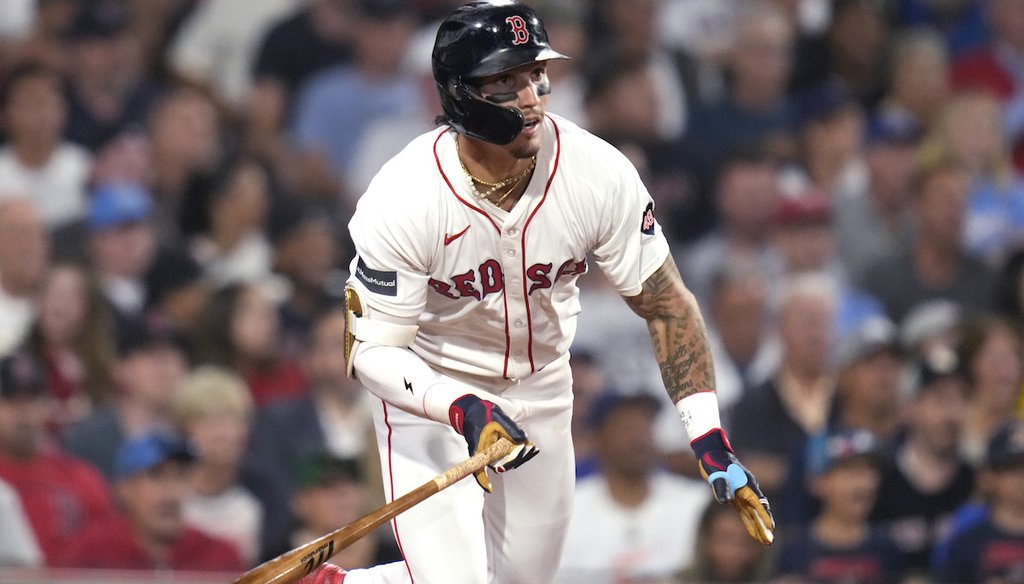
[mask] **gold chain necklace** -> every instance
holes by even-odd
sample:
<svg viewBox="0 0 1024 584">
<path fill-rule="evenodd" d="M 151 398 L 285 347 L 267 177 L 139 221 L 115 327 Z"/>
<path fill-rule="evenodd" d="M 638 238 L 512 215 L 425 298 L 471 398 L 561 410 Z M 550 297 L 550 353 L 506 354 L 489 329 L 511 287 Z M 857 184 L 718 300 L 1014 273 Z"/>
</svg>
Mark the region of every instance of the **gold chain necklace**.
<svg viewBox="0 0 1024 584">
<path fill-rule="evenodd" d="M 536 162 L 536 156 L 532 157 L 529 165 L 524 170 L 517 174 L 497 182 L 489 182 L 478 178 L 471 173 L 465 165 L 461 157 L 461 152 L 458 139 L 456 138 L 455 143 L 457 155 L 461 169 L 468 180 L 471 188 L 475 196 L 481 199 L 487 200 L 495 205 L 500 205 L 516 188 L 524 177 L 534 169 Z M 490 196 L 500 189 L 509 185 L 509 188 L 496 200 L 491 201 Z M 488 191 L 480 192 L 476 186 L 476 182 L 488 187 Z"/>
</svg>

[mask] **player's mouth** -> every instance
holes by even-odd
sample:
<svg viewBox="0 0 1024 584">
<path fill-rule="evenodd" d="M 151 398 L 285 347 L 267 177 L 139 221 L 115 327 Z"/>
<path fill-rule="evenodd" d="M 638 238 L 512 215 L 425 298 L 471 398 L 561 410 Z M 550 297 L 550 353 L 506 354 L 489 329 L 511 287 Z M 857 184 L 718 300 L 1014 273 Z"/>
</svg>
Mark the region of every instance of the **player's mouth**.
<svg viewBox="0 0 1024 584">
<path fill-rule="evenodd" d="M 527 135 L 532 135 L 536 133 L 540 125 L 540 118 L 530 118 L 532 119 L 527 119 L 524 123 L 522 132 Z"/>
</svg>

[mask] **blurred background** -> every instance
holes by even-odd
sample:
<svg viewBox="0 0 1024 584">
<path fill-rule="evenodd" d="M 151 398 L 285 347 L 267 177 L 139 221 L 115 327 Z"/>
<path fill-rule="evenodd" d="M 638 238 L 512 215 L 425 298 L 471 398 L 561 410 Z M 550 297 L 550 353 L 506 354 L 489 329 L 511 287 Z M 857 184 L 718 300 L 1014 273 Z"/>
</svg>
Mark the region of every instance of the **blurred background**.
<svg viewBox="0 0 1024 584">
<path fill-rule="evenodd" d="M 621 148 L 641 172 L 684 279 L 701 303 L 713 349 L 723 421 L 738 454 L 760 480 L 779 521 L 778 542 L 767 551 L 749 541 L 729 507 L 710 505 L 680 422 L 663 389 L 645 325 L 594 270 L 581 279 L 582 316 L 572 353 L 578 474 L 577 504 L 559 583 L 1024 581 L 1024 0 L 534 0 L 555 48 L 573 59 L 552 63 L 549 109 Z M 432 128 L 440 108 L 428 60 L 437 24 L 457 0 L 0 0 L 0 582 L 227 582 L 249 567 L 357 518 L 384 501 L 366 391 L 344 376 L 341 296 L 352 251 L 346 227 L 356 201 L 379 167 L 414 137 Z M 340 553 L 334 560 L 349 569 L 401 558 L 387 529 Z"/>
</svg>

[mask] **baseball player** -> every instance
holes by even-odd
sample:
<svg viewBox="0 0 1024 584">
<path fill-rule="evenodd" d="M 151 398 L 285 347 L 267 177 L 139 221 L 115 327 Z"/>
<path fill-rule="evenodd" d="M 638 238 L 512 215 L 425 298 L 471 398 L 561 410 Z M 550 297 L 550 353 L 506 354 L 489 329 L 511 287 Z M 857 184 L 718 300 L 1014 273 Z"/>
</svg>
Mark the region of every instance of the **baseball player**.
<svg viewBox="0 0 1024 584">
<path fill-rule="evenodd" d="M 457 484 L 397 517 L 392 526 L 405 561 L 347 573 L 329 564 L 304 579 L 307 583 L 544 584 L 554 580 L 572 507 L 574 462 L 570 433 L 572 390 L 568 354 L 580 308 L 576 281 L 588 268 L 588 254 L 638 315 L 646 319 L 666 387 L 681 414 L 700 467 L 719 501 L 734 504 L 752 537 L 767 545 L 772 541 L 775 522 L 754 478 L 736 459 L 720 426 L 711 359 L 698 306 L 681 280 L 654 214 L 654 203 L 632 165 L 619 151 L 569 121 L 544 111 L 550 86 L 545 63 L 565 57 L 551 48 L 542 22 L 530 7 L 506 0 L 496 0 L 457 7 L 441 24 L 433 50 L 433 71 L 444 111 L 443 126 L 417 138 L 380 170 L 359 202 L 349 226 L 356 250 L 347 291 L 347 367 L 376 396 L 375 419 L 387 499 L 393 500 L 467 457 L 504 436 L 517 445 L 512 453 L 472 481 Z"/>
</svg>

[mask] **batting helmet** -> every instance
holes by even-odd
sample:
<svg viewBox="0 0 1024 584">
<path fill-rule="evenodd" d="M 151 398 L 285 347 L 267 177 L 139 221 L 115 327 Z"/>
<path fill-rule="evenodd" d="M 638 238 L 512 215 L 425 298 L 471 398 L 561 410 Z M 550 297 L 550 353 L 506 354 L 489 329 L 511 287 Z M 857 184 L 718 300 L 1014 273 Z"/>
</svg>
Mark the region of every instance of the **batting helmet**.
<svg viewBox="0 0 1024 584">
<path fill-rule="evenodd" d="M 455 9 L 440 25 L 432 53 L 433 75 L 439 91 L 442 107 L 450 125 L 459 133 L 497 144 L 508 144 L 518 135 L 524 125 L 524 118 L 517 109 L 498 105 L 483 99 L 471 80 L 503 72 L 528 63 L 567 58 L 550 47 L 546 30 L 533 8 L 508 0 L 475 1 Z"/>
</svg>

